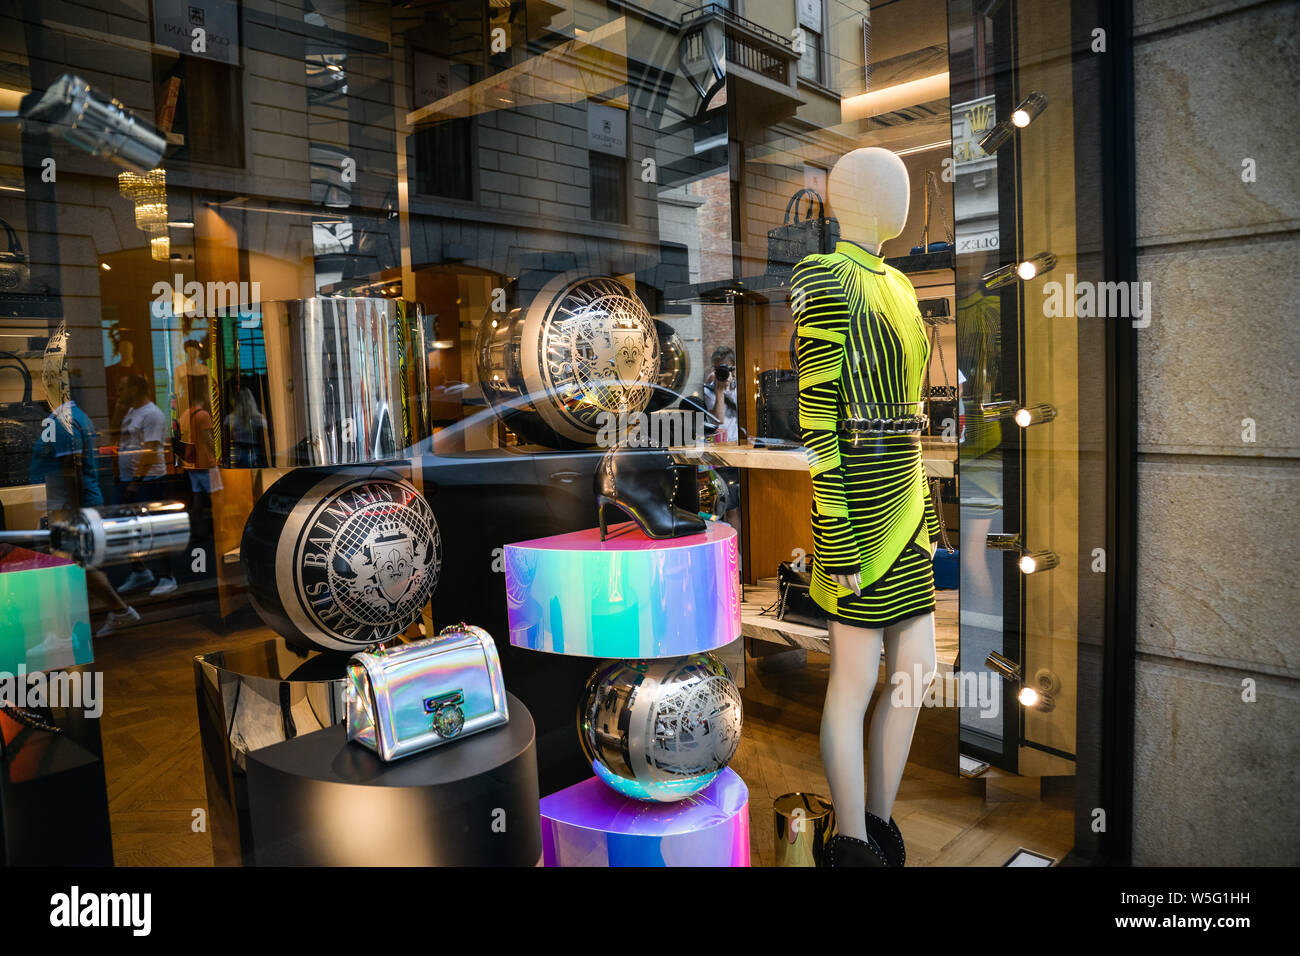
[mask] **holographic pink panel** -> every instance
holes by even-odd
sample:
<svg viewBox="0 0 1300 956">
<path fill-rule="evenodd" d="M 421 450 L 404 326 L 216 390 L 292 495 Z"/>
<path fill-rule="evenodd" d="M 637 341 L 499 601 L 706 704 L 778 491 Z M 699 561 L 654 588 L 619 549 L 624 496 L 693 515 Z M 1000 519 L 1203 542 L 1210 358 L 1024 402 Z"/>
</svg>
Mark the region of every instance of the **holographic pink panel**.
<svg viewBox="0 0 1300 956">
<path fill-rule="evenodd" d="M 591 657 L 640 659 L 681 656 L 715 649 L 740 637 L 740 588 L 737 532 L 722 522 L 709 522 L 704 533 L 674 539 L 650 540 L 631 522 L 609 529 L 617 535 L 602 542 L 597 528 L 506 545 L 504 559 L 511 643 L 535 650 Z"/>
<path fill-rule="evenodd" d="M 550 795 L 541 800 L 543 859 L 545 866 L 637 866 L 660 867 L 706 866 L 749 867 L 748 790 L 742 779 L 729 768 L 724 768 L 714 782 L 697 794 L 674 803 L 650 803 L 619 795 L 595 777 Z"/>
</svg>

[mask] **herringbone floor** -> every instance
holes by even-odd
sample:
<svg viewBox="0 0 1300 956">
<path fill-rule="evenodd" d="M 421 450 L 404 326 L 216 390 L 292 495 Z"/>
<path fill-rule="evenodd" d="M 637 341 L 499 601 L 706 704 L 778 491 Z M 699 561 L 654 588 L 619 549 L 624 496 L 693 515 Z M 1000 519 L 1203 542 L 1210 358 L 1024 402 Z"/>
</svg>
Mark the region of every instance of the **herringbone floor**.
<svg viewBox="0 0 1300 956">
<path fill-rule="evenodd" d="M 105 670 L 105 711 L 101 722 L 116 864 L 121 865 L 210 866 L 212 858 L 208 834 L 195 831 L 195 811 L 207 807 L 198 733 L 192 663 L 194 654 L 259 642 L 269 636 L 267 629 L 252 626 L 223 633 L 197 617 L 138 627 L 96 642 L 96 666 Z M 1068 806 L 1039 800 L 1036 780 L 1007 777 L 968 782 L 931 758 L 944 746 L 950 714 L 924 711 L 894 814 L 908 842 L 909 865 L 1000 865 L 1021 845 L 1060 858 L 1071 846 L 1072 813 Z M 828 672 L 828 657 L 813 653 L 803 663 L 794 656 L 749 661 L 744 699 L 747 717 L 741 745 L 732 765 L 749 787 L 753 865 L 771 865 L 774 859 L 772 800 L 789 791 L 828 793 L 817 746 L 820 709 Z"/>
</svg>

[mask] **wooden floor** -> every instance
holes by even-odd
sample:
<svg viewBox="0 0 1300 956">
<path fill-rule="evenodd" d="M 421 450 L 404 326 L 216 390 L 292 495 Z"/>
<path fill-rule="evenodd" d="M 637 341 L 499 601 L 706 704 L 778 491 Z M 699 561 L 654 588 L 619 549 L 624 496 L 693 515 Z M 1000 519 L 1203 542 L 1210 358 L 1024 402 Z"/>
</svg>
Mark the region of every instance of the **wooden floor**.
<svg viewBox="0 0 1300 956">
<path fill-rule="evenodd" d="M 207 807 L 198 733 L 192 661 L 195 654 L 257 643 L 270 635 L 265 628 L 252 626 L 223 634 L 198 617 L 142 626 L 96 642 L 96 667 L 104 669 L 106 703 L 101 723 L 116 863 L 122 866 L 201 866 L 213 863 L 208 834 L 194 831 L 195 811 Z M 924 712 L 894 814 L 907 841 L 910 865 L 1001 865 L 1022 845 L 1060 859 L 1071 846 L 1072 809 L 1063 803 L 1040 801 L 1037 780 L 1012 777 L 965 781 L 934 753 L 944 748 L 948 714 Z M 818 729 L 829 664 L 825 654 L 793 652 L 748 662 L 745 692 L 745 728 L 741 745 L 732 765 L 749 786 L 753 865 L 772 865 L 774 858 L 772 801 L 790 790 L 829 794 L 819 756 Z"/>
<path fill-rule="evenodd" d="M 1022 846 L 1059 859 L 1073 846 L 1073 808 L 1068 799 L 1040 800 L 1038 779 L 992 774 L 971 781 L 956 773 L 956 716 L 952 711 L 923 710 L 893 814 L 906 841 L 909 866 L 1001 866 Z M 829 655 L 791 651 L 773 657 L 749 658 L 744 692 L 745 721 L 741 744 L 731 764 L 749 786 L 752 865 L 772 866 L 775 858 L 773 800 L 788 792 L 813 792 L 830 799 L 819 751 L 820 718 L 829 672 Z"/>
</svg>

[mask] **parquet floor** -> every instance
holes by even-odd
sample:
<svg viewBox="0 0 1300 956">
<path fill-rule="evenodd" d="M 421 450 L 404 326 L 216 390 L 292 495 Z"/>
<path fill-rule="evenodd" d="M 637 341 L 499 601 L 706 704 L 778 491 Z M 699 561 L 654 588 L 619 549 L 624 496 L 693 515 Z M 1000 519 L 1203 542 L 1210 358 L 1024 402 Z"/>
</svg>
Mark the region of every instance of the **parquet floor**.
<svg viewBox="0 0 1300 956">
<path fill-rule="evenodd" d="M 116 863 L 120 865 L 211 866 L 209 835 L 194 831 L 194 810 L 206 807 L 191 660 L 196 653 L 260 642 L 270 633 L 255 625 L 222 633 L 211 616 L 199 616 L 138 627 L 96 642 L 96 667 L 105 670 L 105 708 L 101 723 Z M 1021 845 L 1060 858 L 1071 846 L 1071 808 L 1039 800 L 1036 780 L 994 777 L 978 784 L 963 780 L 941 760 L 934 759 L 933 741 L 944 733 L 936 713 L 924 713 L 894 813 L 908 842 L 909 865 L 1000 865 Z M 773 864 L 773 798 L 797 790 L 828 794 L 818 749 L 818 726 L 829 665 L 827 656 L 809 652 L 806 663 L 750 659 L 744 696 L 746 723 L 741 745 L 732 765 L 750 787 L 751 838 L 753 865 Z"/>
</svg>

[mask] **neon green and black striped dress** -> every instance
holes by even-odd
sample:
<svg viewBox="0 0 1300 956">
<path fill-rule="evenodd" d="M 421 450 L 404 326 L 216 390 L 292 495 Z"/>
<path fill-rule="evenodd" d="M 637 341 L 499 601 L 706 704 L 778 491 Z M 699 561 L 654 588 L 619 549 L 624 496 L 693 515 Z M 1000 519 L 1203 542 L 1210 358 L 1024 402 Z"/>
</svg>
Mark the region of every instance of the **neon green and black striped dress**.
<svg viewBox="0 0 1300 956">
<path fill-rule="evenodd" d="M 873 412 L 918 403 L 930 347 L 913 287 L 904 275 L 854 243 L 839 242 L 833 254 L 807 256 L 795 268 L 792 282 L 796 321 L 800 426 L 812 476 L 814 553 L 811 596 L 832 618 L 862 627 L 884 627 L 934 609 L 934 588 L 930 540 L 940 532 L 924 475 L 919 434 L 895 434 L 861 439 L 856 447 L 836 431 L 842 418 L 874 417 Z M 831 575 L 860 573 L 862 596 L 836 584 Z"/>
</svg>

